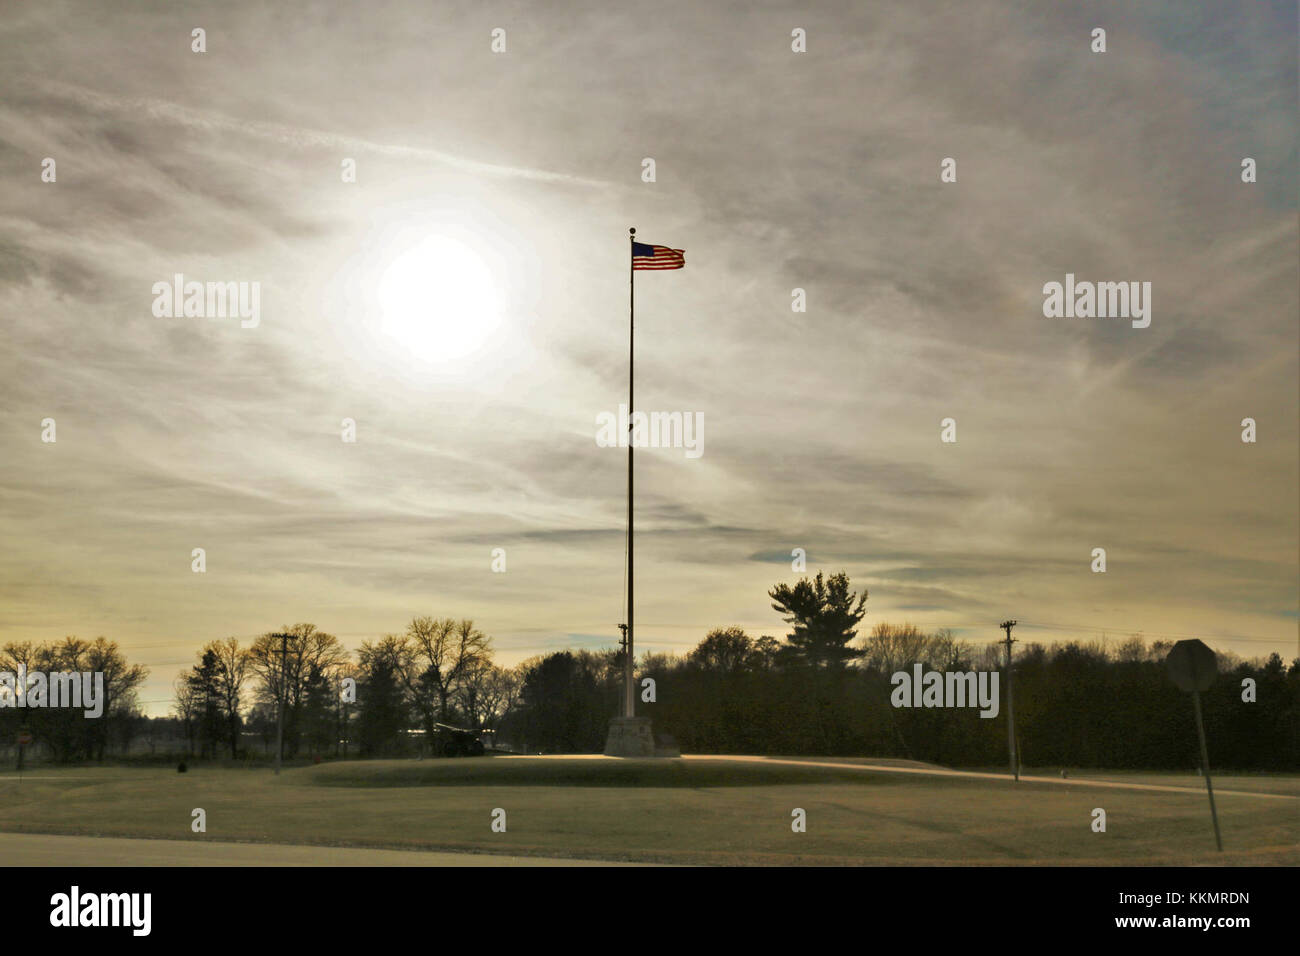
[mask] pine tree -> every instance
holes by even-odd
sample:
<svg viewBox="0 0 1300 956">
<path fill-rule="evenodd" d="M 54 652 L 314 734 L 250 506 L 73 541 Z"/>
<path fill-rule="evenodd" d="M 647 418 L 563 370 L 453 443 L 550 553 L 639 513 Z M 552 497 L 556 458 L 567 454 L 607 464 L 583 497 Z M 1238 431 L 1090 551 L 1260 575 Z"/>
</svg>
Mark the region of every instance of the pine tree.
<svg viewBox="0 0 1300 956">
<path fill-rule="evenodd" d="M 864 605 L 868 595 L 865 588 L 860 596 L 850 591 L 847 573 L 841 572 L 824 580 L 820 570 L 814 580 L 802 579 L 794 587 L 781 583 L 768 592 L 774 607 L 794 629 L 787 637 L 786 656 L 796 662 L 820 668 L 842 669 L 848 661 L 862 656 L 863 650 L 848 646 L 857 634 L 856 626 L 865 615 Z"/>
</svg>

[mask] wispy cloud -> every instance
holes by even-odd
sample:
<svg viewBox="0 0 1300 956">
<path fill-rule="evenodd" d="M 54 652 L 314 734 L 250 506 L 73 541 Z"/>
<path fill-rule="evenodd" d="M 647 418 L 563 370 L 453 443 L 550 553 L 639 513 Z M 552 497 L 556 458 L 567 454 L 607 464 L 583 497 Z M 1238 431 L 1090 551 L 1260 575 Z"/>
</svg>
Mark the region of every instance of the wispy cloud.
<svg viewBox="0 0 1300 956">
<path fill-rule="evenodd" d="M 348 135 L 270 122 L 236 118 L 207 110 L 199 110 L 158 98 L 121 96 L 54 81 L 45 81 L 35 88 L 39 96 L 70 100 L 89 112 L 169 124 L 210 132 L 226 133 L 278 143 L 297 149 L 323 149 L 348 153 L 375 154 L 418 162 L 433 162 L 471 174 L 604 189 L 610 188 L 613 183 L 553 171 L 483 162 L 438 150 L 372 141 Z"/>
</svg>

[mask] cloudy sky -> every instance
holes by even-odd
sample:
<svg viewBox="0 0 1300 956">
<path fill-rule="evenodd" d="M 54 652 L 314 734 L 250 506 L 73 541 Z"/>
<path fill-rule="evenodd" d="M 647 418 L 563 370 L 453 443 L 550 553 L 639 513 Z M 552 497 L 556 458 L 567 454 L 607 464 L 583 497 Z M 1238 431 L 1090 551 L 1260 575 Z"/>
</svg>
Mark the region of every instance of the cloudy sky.
<svg viewBox="0 0 1300 956">
<path fill-rule="evenodd" d="M 715 625 L 783 634 L 764 592 L 793 573 L 791 550 L 870 589 L 867 620 L 953 627 L 970 640 L 996 640 L 1003 617 L 1019 618 L 1022 640 L 1190 635 L 1246 656 L 1297 652 L 1297 95 L 1295 3 L 1135 3 L 573 3 L 561 17 L 539 3 L 51 3 L 7 5 L 0 29 L 0 641 L 107 635 L 154 671 L 141 696 L 161 714 L 173 679 L 204 641 L 309 620 L 353 646 L 424 614 L 473 618 L 494 637 L 502 663 L 563 647 L 610 647 L 623 617 L 625 451 L 596 445 L 596 415 L 626 401 L 628 226 L 644 241 L 686 249 L 686 270 L 637 274 L 637 407 L 703 415 L 704 455 L 652 448 L 637 454 L 637 648 L 684 652 Z M 1152 322 L 1043 317 L 1044 283 L 1078 280 L 1151 282 Z M 155 316 L 153 286 L 180 273 L 188 280 L 260 283 L 260 325 L 245 329 L 237 318 Z M 1106 28 L 1106 53 L 1090 52 L 1092 28 Z M 939 181 L 943 158 L 956 159 L 957 182 Z M 1091 572 L 1093 548 L 1106 548 L 1107 573 Z M 1242 183 L 1242 158 L 1256 160 L 1258 182 Z M 205 548 L 207 573 L 191 572 L 192 549 Z M 942 419 L 956 419 L 956 443 L 940 441 Z M 1240 440 L 1245 417 L 1257 421 L 1258 442 Z M 506 573 L 491 571 L 492 549 L 505 548 Z M 806 30 L 807 53 L 791 51 L 793 29 Z M 806 290 L 807 312 L 791 311 L 793 288 Z M 356 420 L 356 443 L 341 440 L 342 419 Z"/>
</svg>

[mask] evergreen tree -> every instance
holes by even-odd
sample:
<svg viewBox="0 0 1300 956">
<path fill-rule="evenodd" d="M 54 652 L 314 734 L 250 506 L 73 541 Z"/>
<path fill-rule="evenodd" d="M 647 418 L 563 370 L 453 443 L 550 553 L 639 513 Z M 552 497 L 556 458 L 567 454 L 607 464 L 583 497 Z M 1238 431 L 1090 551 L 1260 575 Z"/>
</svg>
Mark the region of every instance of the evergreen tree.
<svg viewBox="0 0 1300 956">
<path fill-rule="evenodd" d="M 774 609 L 782 613 L 786 622 L 794 626 L 787 638 L 787 655 L 796 662 L 819 668 L 842 669 L 847 662 L 863 655 L 864 651 L 849 646 L 857 634 L 856 626 L 865 615 L 866 588 L 859 596 L 849 590 L 849 580 L 846 573 L 841 572 L 824 580 L 820 570 L 814 580 L 802 579 L 794 587 L 781 583 L 768 592 Z"/>
</svg>

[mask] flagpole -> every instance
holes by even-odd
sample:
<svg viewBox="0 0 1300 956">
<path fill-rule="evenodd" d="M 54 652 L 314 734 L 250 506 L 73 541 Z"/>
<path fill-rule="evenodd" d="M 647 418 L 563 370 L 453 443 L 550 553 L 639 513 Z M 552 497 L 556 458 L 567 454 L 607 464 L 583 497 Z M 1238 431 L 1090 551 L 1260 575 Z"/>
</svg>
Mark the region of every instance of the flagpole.
<svg viewBox="0 0 1300 956">
<path fill-rule="evenodd" d="M 632 423 L 634 410 L 633 397 L 634 321 L 634 261 L 635 227 L 630 227 L 629 232 L 629 389 L 628 412 L 629 416 L 627 524 L 628 532 L 627 571 L 627 622 L 625 668 L 625 687 L 624 716 L 630 718 L 635 716 L 633 681 L 634 638 L 633 623 L 634 618 L 633 597 L 634 592 L 633 559 L 634 536 L 633 531 L 633 458 Z"/>
</svg>

